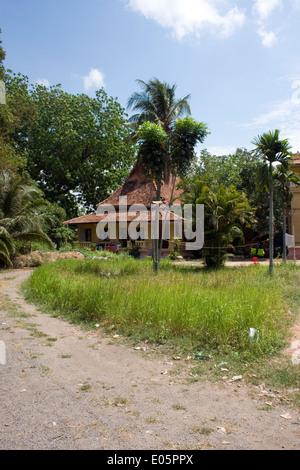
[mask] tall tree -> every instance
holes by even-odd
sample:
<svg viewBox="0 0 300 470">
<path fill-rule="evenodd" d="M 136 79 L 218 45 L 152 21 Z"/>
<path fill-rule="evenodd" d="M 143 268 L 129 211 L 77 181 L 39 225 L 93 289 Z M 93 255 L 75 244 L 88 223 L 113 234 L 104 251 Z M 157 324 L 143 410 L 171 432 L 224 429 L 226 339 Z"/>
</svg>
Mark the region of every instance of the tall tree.
<svg viewBox="0 0 300 470">
<path fill-rule="evenodd" d="M 274 203 L 274 176 L 273 172 L 275 163 L 280 163 L 286 167 L 289 165 L 290 157 L 291 153 L 290 152 L 291 147 L 287 139 L 279 140 L 280 131 L 276 128 L 275 131 L 270 131 L 256 137 L 252 142 L 255 146 L 254 153 L 262 158 L 264 165 L 261 169 L 258 176 L 258 183 L 260 188 L 267 188 L 269 195 L 269 270 L 270 274 L 273 274 L 274 242 L 274 211 L 273 207 Z"/>
<path fill-rule="evenodd" d="M 97 91 L 95 99 L 85 95 L 74 95 L 64 92 L 58 85 L 49 89 L 39 85 L 34 88 L 32 95 L 37 111 L 36 117 L 30 128 L 28 150 L 28 170 L 33 179 L 38 182 L 47 199 L 61 205 L 66 211 L 68 218 L 78 215 L 79 207 L 83 206 L 85 210 L 93 210 L 100 201 L 104 199 L 123 182 L 135 159 L 135 148 L 133 143 L 128 141 L 129 130 L 126 125 L 127 120 L 124 111 L 116 100 L 108 96 L 103 89 Z"/>
<path fill-rule="evenodd" d="M 2 41 L 0 38 L 0 80 L 4 79 L 3 78 L 4 71 L 4 67 L 2 63 L 5 60 L 6 54 L 2 46 Z M 0 30 L 0 36 L 2 33 L 1 28 Z"/>
<path fill-rule="evenodd" d="M 17 171 L 24 168 L 26 164 L 26 160 L 28 153 L 29 129 L 35 118 L 36 110 L 35 105 L 32 100 L 30 94 L 30 85 L 27 77 L 21 74 L 15 74 L 9 70 L 5 70 L 3 77 L 6 95 L 5 100 L 5 104 L 0 105 L 0 169 L 4 171 Z"/>
<path fill-rule="evenodd" d="M 204 141 L 208 133 L 209 133 L 206 124 L 199 122 L 188 116 L 188 117 L 178 119 L 174 124 L 173 131 L 168 135 L 161 126 L 150 122 L 145 122 L 138 128 L 137 135 L 139 141 L 138 160 L 144 168 L 146 173 L 149 173 L 155 182 L 157 189 L 157 200 L 160 200 L 160 189 L 163 181 L 168 181 L 170 176 L 185 176 L 196 156 L 195 151 L 196 144 Z"/>
<path fill-rule="evenodd" d="M 211 182 L 205 173 L 200 178 L 196 176 L 183 181 L 181 186 L 184 190 L 182 200 L 185 204 L 190 204 L 195 208 L 196 204 L 204 204 L 204 247 L 202 251 L 202 256 L 207 267 L 212 268 L 216 268 L 222 266 L 228 255 L 228 248 L 234 249 L 233 241 L 244 241 L 244 228 L 250 226 L 255 222 L 254 210 L 250 205 L 245 193 L 238 191 L 234 185 L 225 186 L 223 183 L 217 184 Z"/>
<path fill-rule="evenodd" d="M 197 122 L 189 116 L 180 118 L 184 114 L 190 114 L 189 94 L 182 99 L 177 99 L 175 95 L 176 85 L 171 86 L 165 82 L 161 82 L 156 78 L 147 82 L 137 80 L 144 90 L 140 93 L 135 93 L 128 99 L 128 107 L 140 112 L 130 117 L 130 122 L 134 125 L 135 135 L 139 142 L 138 155 L 138 160 L 145 170 L 145 174 L 150 174 L 156 185 L 157 190 L 156 199 L 160 201 L 161 186 L 163 182 L 169 182 L 169 178 L 172 177 L 174 189 L 176 177 L 185 174 L 195 158 L 195 147 L 198 142 L 203 142 L 208 133 L 207 125 Z M 156 244 L 156 250 L 153 249 L 155 271 L 158 266 L 159 251 Z"/>
<path fill-rule="evenodd" d="M 148 121 L 157 124 L 162 127 L 167 134 L 169 134 L 173 128 L 174 122 L 180 117 L 185 114 L 191 114 L 190 105 L 189 106 L 190 95 L 186 95 L 184 98 L 176 99 L 176 91 L 177 87 L 175 84 L 171 85 L 166 82 L 162 82 L 156 78 L 146 82 L 142 80 L 137 80 L 143 91 L 133 93 L 128 100 L 127 105 L 128 109 L 132 109 L 138 112 L 129 118 L 129 122 L 131 122 L 135 130 L 144 122 Z"/>
</svg>

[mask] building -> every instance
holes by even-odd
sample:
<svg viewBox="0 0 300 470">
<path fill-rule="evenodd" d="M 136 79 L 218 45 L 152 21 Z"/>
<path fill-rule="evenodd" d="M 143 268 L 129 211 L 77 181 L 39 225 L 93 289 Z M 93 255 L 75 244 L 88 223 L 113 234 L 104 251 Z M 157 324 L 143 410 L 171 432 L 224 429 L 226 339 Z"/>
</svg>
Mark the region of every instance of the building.
<svg viewBox="0 0 300 470">
<path fill-rule="evenodd" d="M 294 236 L 294 247 L 289 247 L 289 253 L 288 258 L 291 259 L 295 258 L 300 260 L 300 187 L 291 182 L 290 188 L 292 192 L 293 196 L 289 210 L 288 230 L 290 234 Z M 290 169 L 296 173 L 300 176 L 300 152 L 292 155 L 292 163 Z"/>
<path fill-rule="evenodd" d="M 126 251 L 138 246 L 141 257 L 152 255 L 153 241 L 150 235 L 152 230 L 151 223 L 158 212 L 153 213 L 153 204 L 157 197 L 157 189 L 155 184 L 151 179 L 146 177 L 142 167 L 136 162 L 126 181 L 111 195 L 97 205 L 97 212 L 68 220 L 66 223 L 77 231 L 77 236 L 80 248 L 86 248 L 105 249 L 109 251 Z M 173 204 L 180 204 L 179 198 L 181 191 L 177 189 L 178 179 L 171 177 L 167 183 L 162 184 L 160 194 L 164 210 L 160 210 L 158 216 L 159 223 L 161 256 L 166 257 L 172 249 L 174 237 L 176 233 L 175 222 L 182 224 L 183 220 L 182 216 L 169 210 Z M 99 237 L 99 221 L 107 234 L 107 238 Z M 169 231 L 166 235 L 162 233 L 165 220 L 169 221 Z M 130 223 L 138 233 L 138 237 L 130 237 Z M 138 205 L 147 210 L 136 211 Z M 119 201 L 125 201 L 126 207 L 123 202 L 121 207 Z M 111 213 L 106 211 L 111 209 Z"/>
</svg>

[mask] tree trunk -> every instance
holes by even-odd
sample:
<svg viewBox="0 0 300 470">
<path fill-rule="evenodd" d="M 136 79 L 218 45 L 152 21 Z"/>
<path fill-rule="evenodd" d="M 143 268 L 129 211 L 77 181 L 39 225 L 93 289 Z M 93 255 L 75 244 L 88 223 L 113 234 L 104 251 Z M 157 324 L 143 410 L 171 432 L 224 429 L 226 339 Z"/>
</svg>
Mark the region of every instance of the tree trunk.
<svg viewBox="0 0 300 470">
<path fill-rule="evenodd" d="M 154 272 L 157 272 L 159 267 L 160 256 L 160 252 L 161 248 L 160 249 L 159 228 L 159 206 L 158 202 L 156 204 L 156 209 L 155 218 L 156 230 L 159 232 L 155 235 L 159 238 L 157 239 L 154 238 L 152 241 L 153 253 L 153 266 Z M 157 183 L 156 197 L 156 201 L 159 201 L 160 201 L 161 195 L 161 183 L 159 183 L 158 185 Z"/>
<path fill-rule="evenodd" d="M 269 271 L 272 276 L 273 272 L 273 268 L 274 248 L 274 223 L 273 218 L 274 220 L 273 211 L 273 183 L 271 180 L 270 185 L 270 191 L 269 212 Z"/>
</svg>

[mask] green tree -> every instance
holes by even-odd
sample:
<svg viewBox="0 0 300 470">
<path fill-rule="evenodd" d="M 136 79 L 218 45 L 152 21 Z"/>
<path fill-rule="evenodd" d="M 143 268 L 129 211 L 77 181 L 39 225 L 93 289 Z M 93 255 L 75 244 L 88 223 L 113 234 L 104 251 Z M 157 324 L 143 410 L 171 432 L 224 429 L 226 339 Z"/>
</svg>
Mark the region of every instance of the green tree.
<svg viewBox="0 0 300 470">
<path fill-rule="evenodd" d="M 2 46 L 2 40 L 0 40 L 0 80 L 4 79 L 3 78 L 4 71 L 4 67 L 2 63 L 5 60 L 6 54 Z M 0 36 L 2 33 L 1 28 L 0 30 Z"/>
<path fill-rule="evenodd" d="M 269 268 L 270 274 L 273 274 L 274 242 L 274 163 L 281 163 L 283 166 L 288 167 L 291 153 L 290 152 L 291 147 L 287 139 L 279 140 L 280 131 L 276 128 L 275 131 L 270 131 L 256 137 L 252 142 L 255 146 L 254 153 L 262 158 L 264 164 L 260 169 L 258 176 L 258 187 L 261 189 L 267 189 L 269 193 Z"/>
<path fill-rule="evenodd" d="M 194 205 L 199 204 L 204 204 L 204 219 L 205 239 L 202 254 L 206 266 L 210 268 L 214 268 L 222 266 L 228 255 L 228 248 L 235 248 L 232 244 L 234 240 L 243 240 L 243 230 L 246 226 L 250 226 L 254 221 L 254 211 L 251 207 L 245 194 L 240 192 L 232 185 L 225 187 L 222 183 L 212 188 L 207 185 L 205 180 L 196 179 L 190 187 L 190 191 L 184 194 L 183 202 Z"/>
<path fill-rule="evenodd" d="M 146 174 L 150 174 L 156 185 L 156 200 L 160 202 L 161 196 L 161 186 L 163 182 L 169 181 L 170 175 L 175 179 L 175 175 L 182 176 L 187 172 L 195 156 L 195 145 L 199 142 L 203 142 L 208 132 L 205 124 L 196 122 L 189 117 L 176 120 L 174 126 L 174 130 L 168 135 L 162 127 L 154 123 L 145 122 L 138 128 L 137 135 L 139 141 L 138 160 L 144 169 Z M 158 248 L 158 241 L 154 242 L 153 251 L 154 270 L 157 271 L 159 262 L 162 239 Z"/>
<path fill-rule="evenodd" d="M 190 114 L 191 112 L 189 103 L 190 95 L 188 95 L 181 99 L 176 98 L 176 92 L 177 86 L 168 84 L 167 82 L 162 82 L 156 78 L 146 82 L 142 80 L 137 80 L 143 91 L 133 93 L 128 100 L 127 105 L 128 109 L 132 109 L 139 112 L 130 117 L 129 121 L 133 126 L 135 130 L 143 123 L 148 121 L 156 124 L 162 127 L 167 134 L 171 133 L 175 121 L 184 114 Z"/>
<path fill-rule="evenodd" d="M 255 217 L 256 221 L 252 226 L 245 229 L 245 236 L 248 241 L 257 236 L 263 237 L 269 233 L 269 204 L 268 193 L 257 191 L 257 174 L 264 165 L 263 159 L 244 148 L 238 148 L 235 153 L 219 156 L 211 154 L 205 149 L 201 151 L 196 161 L 192 166 L 186 177 L 182 180 L 181 184 L 185 191 L 189 192 L 189 186 L 192 186 L 194 181 L 198 179 L 204 181 L 211 189 L 216 188 L 222 183 L 226 188 L 231 185 L 235 186 L 238 191 L 245 193 L 250 204 L 255 210 Z M 274 183 L 274 216 L 275 226 L 281 223 L 281 215 L 280 190 L 279 185 Z"/>
<path fill-rule="evenodd" d="M 97 203 L 104 199 L 119 185 L 123 182 L 135 158 L 135 149 L 133 143 L 128 141 L 129 132 L 124 111 L 116 100 L 108 96 L 104 90 L 97 91 L 95 99 L 83 94 L 77 96 L 64 92 L 58 85 L 49 89 L 43 86 L 37 85 L 31 94 L 37 110 L 36 118 L 30 128 L 28 150 L 28 170 L 31 176 L 39 185 L 48 200 L 60 204 L 66 211 L 68 217 L 77 216 L 81 204 L 86 210 L 95 209 Z"/>
<path fill-rule="evenodd" d="M 27 77 L 20 74 L 14 74 L 12 71 L 6 70 L 3 76 L 3 80 L 5 84 L 6 96 L 5 104 L 0 104 L 0 170 L 8 172 L 22 171 L 25 167 L 28 153 L 29 129 L 35 118 L 36 109 L 30 95 L 30 86 Z"/>
<path fill-rule="evenodd" d="M 31 87 L 29 83 L 28 77 L 21 74 L 16 74 L 9 70 L 5 70 L 4 79 L 6 90 L 6 104 L 1 106 L 0 107 L 0 135 L 3 140 L 12 146 L 12 147 L 17 154 L 25 157 L 27 156 L 28 146 L 29 130 L 36 117 L 36 107 L 31 96 Z"/>
<path fill-rule="evenodd" d="M 160 189 L 163 181 L 169 181 L 170 175 L 174 176 L 185 176 L 196 156 L 195 151 L 196 144 L 204 141 L 208 133 L 207 127 L 204 123 L 198 122 L 189 116 L 187 117 L 178 119 L 174 124 L 173 131 L 168 135 L 161 126 L 150 122 L 144 122 L 137 131 L 137 135 L 139 143 L 138 154 L 138 160 L 145 169 L 146 174 L 150 174 L 157 186 L 157 200 L 160 200 Z"/>
<path fill-rule="evenodd" d="M 0 259 L 6 266 L 11 266 L 10 256 L 15 253 L 18 242 L 34 242 L 36 241 L 45 243 L 52 248 L 53 244 L 43 230 L 45 201 L 41 192 L 28 175 L 13 175 L 1 172 L 0 177 Z"/>
</svg>

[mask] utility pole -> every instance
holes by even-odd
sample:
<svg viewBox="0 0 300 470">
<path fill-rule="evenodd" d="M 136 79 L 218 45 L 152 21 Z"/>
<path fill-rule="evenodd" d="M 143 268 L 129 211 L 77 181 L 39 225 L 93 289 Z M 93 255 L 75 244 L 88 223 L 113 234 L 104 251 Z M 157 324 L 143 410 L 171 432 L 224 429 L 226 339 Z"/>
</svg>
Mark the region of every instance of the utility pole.
<svg viewBox="0 0 300 470">
<path fill-rule="evenodd" d="M 155 227 L 153 245 L 153 264 L 154 272 L 156 273 L 158 272 L 159 264 L 159 208 L 162 201 L 153 201 L 153 204 L 155 204 Z"/>
</svg>

